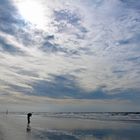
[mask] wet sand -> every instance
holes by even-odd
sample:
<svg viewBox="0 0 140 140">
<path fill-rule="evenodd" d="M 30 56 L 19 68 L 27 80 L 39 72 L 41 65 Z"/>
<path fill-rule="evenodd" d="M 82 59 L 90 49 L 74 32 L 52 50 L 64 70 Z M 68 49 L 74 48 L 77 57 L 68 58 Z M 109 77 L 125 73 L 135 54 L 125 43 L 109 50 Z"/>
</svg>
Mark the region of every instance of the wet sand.
<svg viewBox="0 0 140 140">
<path fill-rule="evenodd" d="M 27 129 L 27 124 L 26 115 L 11 115 L 5 116 L 1 115 L 0 118 L 0 140 L 127 140 L 139 140 L 140 136 L 140 124 L 136 122 L 110 121 L 86 120 L 70 118 L 69 119 L 65 118 L 57 118 L 45 117 L 38 115 L 34 115 L 31 119 L 31 131 L 27 132 L 26 127 Z"/>
</svg>

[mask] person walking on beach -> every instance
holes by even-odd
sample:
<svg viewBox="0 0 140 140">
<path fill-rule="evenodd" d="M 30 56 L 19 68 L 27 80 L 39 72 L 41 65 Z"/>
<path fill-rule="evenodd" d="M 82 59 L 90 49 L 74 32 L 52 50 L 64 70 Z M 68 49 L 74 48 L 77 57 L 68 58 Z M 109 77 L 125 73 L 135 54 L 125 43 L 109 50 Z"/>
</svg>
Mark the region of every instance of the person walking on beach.
<svg viewBox="0 0 140 140">
<path fill-rule="evenodd" d="M 30 120 L 31 115 L 32 117 L 32 113 L 28 113 L 27 116 L 27 126 L 26 131 L 29 132 L 31 131 Z"/>
<path fill-rule="evenodd" d="M 27 120 L 29 126 L 30 123 L 30 118 L 32 115 L 32 113 L 28 113 L 27 116 Z"/>
</svg>

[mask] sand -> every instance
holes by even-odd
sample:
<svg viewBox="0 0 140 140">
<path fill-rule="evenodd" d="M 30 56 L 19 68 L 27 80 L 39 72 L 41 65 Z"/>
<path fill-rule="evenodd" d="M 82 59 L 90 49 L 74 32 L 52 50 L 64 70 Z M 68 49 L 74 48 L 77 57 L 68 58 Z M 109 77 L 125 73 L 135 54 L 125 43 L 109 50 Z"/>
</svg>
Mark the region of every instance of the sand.
<svg viewBox="0 0 140 140">
<path fill-rule="evenodd" d="M 139 131 L 140 133 L 140 124 L 135 122 L 110 121 L 92 120 L 87 120 L 71 118 L 57 118 L 45 117 L 41 115 L 33 115 L 31 119 L 31 123 L 30 128 L 31 126 L 31 131 L 27 131 L 27 124 L 26 115 L 21 115 L 11 114 L 7 116 L 5 115 L 0 115 L 0 140 L 127 140 L 139 140 L 140 136 Z"/>
</svg>

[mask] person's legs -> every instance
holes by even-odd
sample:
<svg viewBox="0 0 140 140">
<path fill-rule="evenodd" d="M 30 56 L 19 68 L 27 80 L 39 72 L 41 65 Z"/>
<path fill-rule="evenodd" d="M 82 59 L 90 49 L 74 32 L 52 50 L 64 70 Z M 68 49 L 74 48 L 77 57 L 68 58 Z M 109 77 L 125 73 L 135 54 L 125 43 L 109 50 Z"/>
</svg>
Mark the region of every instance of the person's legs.
<svg viewBox="0 0 140 140">
<path fill-rule="evenodd" d="M 30 124 L 30 117 L 28 117 L 28 124 Z"/>
</svg>

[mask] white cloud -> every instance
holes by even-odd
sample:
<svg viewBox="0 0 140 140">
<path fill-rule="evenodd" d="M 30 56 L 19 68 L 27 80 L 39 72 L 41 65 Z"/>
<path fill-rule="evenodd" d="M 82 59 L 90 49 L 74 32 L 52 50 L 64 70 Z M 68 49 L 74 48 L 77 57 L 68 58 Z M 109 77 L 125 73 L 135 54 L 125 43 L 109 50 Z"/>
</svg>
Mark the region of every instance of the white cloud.
<svg viewBox="0 0 140 140">
<path fill-rule="evenodd" d="M 15 85 L 32 90 L 32 83 L 33 83 L 39 80 L 53 81 L 54 80 L 53 76 L 69 74 L 75 76 L 75 83 L 78 88 L 83 90 L 87 93 L 102 87 L 106 90 L 107 94 L 113 94 L 112 91 L 116 89 L 124 90 L 130 88 L 139 90 L 140 78 L 139 80 L 140 67 L 134 58 L 137 57 L 139 61 L 139 44 L 138 39 L 130 39 L 139 36 L 139 27 L 138 20 L 140 17 L 137 10 L 128 7 L 122 2 L 117 0 L 99 1 L 84 1 L 80 0 L 76 1 L 63 1 L 65 0 L 57 1 L 46 1 L 42 0 L 41 2 L 42 6 L 46 7 L 46 11 L 45 20 L 47 20 L 45 28 L 41 29 L 26 23 L 25 26 L 15 25 L 16 34 L 11 35 L 11 34 L 0 31 L 0 36 L 2 40 L 13 47 L 22 51 L 20 54 L 15 55 L 8 53 L 5 51 L 0 51 L 0 69 L 1 85 L 0 90 L 6 94 L 7 92 L 12 95 L 18 100 L 14 93 L 15 91 L 7 90 L 14 88 L 10 85 Z M 50 35 L 54 37 L 50 40 L 46 37 Z M 15 6 L 18 1 L 14 1 Z M 63 19 L 60 19 L 61 15 Z M 45 48 L 43 51 L 42 47 Z M 22 29 L 18 31 L 21 27 Z"/>
</svg>

